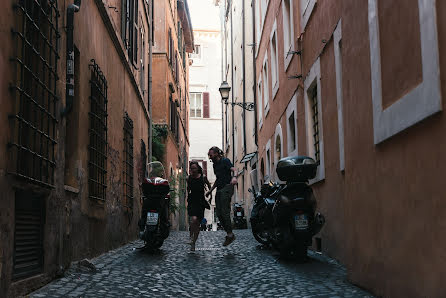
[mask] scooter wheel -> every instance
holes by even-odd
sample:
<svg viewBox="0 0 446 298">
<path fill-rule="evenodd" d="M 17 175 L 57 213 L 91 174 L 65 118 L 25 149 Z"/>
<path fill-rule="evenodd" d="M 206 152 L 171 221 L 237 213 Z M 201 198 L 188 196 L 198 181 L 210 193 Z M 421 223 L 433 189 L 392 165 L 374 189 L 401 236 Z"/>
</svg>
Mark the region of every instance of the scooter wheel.
<svg viewBox="0 0 446 298">
<path fill-rule="evenodd" d="M 263 237 L 262 232 L 258 231 L 257 232 L 254 228 L 252 231 L 254 237 L 259 243 L 264 245 L 268 245 L 269 243 L 268 239 L 264 236 Z"/>
</svg>

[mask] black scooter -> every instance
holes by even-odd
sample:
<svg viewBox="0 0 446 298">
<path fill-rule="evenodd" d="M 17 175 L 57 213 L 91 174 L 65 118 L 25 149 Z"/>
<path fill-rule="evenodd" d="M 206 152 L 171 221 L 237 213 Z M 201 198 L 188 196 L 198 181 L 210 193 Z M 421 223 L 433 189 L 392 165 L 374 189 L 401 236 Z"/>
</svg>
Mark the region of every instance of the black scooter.
<svg viewBox="0 0 446 298">
<path fill-rule="evenodd" d="M 251 191 L 254 195 L 255 201 L 252 211 L 251 218 L 252 231 L 254 236 L 259 243 L 270 245 L 279 250 L 281 257 L 290 258 L 288 257 L 305 258 L 307 255 L 307 248 L 312 244 L 312 237 L 320 231 L 325 222 L 324 216 L 316 211 L 317 204 L 312 190 L 307 181 L 316 177 L 317 165 L 312 158 L 305 156 L 297 156 L 282 159 L 278 162 L 276 172 L 280 180 L 287 182 L 284 184 L 270 181 L 264 184 L 260 192 L 256 191 L 254 186 L 258 184 L 254 182 Z M 253 173 L 250 177 L 257 176 L 257 173 Z"/>
<path fill-rule="evenodd" d="M 163 165 L 159 162 L 152 162 L 148 164 L 148 173 L 142 184 L 143 200 L 142 211 L 141 218 L 139 222 L 140 232 L 139 237 L 146 244 L 141 248 L 152 250 L 161 247 L 164 241 L 169 235 L 170 228 L 169 217 L 170 196 L 169 195 L 170 189 L 168 180 L 165 177 L 165 173 Z"/>
</svg>

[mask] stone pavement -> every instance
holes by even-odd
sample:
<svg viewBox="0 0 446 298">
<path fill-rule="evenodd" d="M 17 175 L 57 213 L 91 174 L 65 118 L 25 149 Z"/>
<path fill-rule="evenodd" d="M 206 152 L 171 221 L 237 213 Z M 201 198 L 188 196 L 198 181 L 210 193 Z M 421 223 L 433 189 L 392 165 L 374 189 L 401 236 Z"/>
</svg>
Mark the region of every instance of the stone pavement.
<svg viewBox="0 0 446 298">
<path fill-rule="evenodd" d="M 186 243 L 188 232 L 172 232 L 159 252 L 152 254 L 134 249 L 143 245 L 141 241 L 136 241 L 120 248 L 102 255 L 92 260 L 97 268 L 96 272 L 82 272 L 75 266 L 67 271 L 64 278 L 58 279 L 30 295 L 31 298 L 56 297 L 269 297 L 273 296 L 284 297 L 374 297 L 347 282 L 345 269 L 332 260 L 311 252 L 309 262 L 303 264 L 280 261 L 273 251 L 262 249 L 252 236 L 250 230 L 235 230 L 236 240 L 228 247 L 222 247 L 224 236 L 223 231 L 211 232 L 201 232 L 195 252 L 189 252 L 189 247 Z"/>
</svg>

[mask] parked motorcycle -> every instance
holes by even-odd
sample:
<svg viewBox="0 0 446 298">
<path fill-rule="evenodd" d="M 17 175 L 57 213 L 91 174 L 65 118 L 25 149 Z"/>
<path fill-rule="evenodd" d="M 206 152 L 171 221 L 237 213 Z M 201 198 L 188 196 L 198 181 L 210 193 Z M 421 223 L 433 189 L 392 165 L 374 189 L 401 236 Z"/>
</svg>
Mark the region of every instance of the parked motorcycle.
<svg viewBox="0 0 446 298">
<path fill-rule="evenodd" d="M 257 181 L 257 169 L 251 172 L 251 180 L 256 179 L 250 191 L 254 194 L 255 203 L 252 210 L 251 219 L 252 231 L 255 238 L 259 243 L 266 244 L 270 244 L 279 250 L 282 257 L 290 257 L 305 258 L 307 255 L 307 249 L 312 243 L 312 237 L 319 232 L 325 223 L 325 217 L 321 214 L 316 212 L 317 203 L 312 190 L 307 181 L 316 177 L 317 165 L 312 158 L 305 156 L 296 156 L 281 159 L 277 165 L 276 172 L 280 180 L 285 181 L 285 185 L 277 182 L 269 181 L 263 184 L 260 192 L 256 189 Z"/>
<path fill-rule="evenodd" d="M 170 195 L 169 197 L 170 188 L 163 165 L 159 162 L 152 162 L 148 164 L 147 170 L 147 174 L 142 183 L 143 202 L 141 218 L 139 222 L 140 232 L 140 239 L 145 242 L 144 248 L 151 249 L 156 249 L 162 246 L 163 242 L 169 235 L 170 226 L 169 219 L 169 215 Z"/>
<path fill-rule="evenodd" d="M 233 208 L 234 215 L 233 216 L 234 228 L 237 229 L 246 229 L 247 227 L 247 223 L 246 219 L 244 215 L 244 210 L 241 204 L 237 203 L 234 203 Z"/>
</svg>

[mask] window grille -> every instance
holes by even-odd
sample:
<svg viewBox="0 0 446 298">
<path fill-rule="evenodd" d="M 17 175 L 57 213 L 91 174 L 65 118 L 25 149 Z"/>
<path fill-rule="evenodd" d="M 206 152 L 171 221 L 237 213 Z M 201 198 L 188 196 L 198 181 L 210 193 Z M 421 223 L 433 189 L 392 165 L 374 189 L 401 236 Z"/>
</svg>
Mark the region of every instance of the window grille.
<svg viewBox="0 0 446 298">
<path fill-rule="evenodd" d="M 126 112 L 125 114 L 124 119 L 124 148 L 123 175 L 124 179 L 123 188 L 124 200 L 123 205 L 131 210 L 133 207 L 133 122 Z"/>
<path fill-rule="evenodd" d="M 312 91 L 310 104 L 311 104 L 312 117 L 313 127 L 313 140 L 315 156 L 315 159 L 318 164 L 320 163 L 320 137 L 319 132 L 318 113 L 318 109 L 317 90 L 317 86 L 315 86 Z"/>
<path fill-rule="evenodd" d="M 16 65 L 15 81 L 10 85 L 13 91 L 14 109 L 10 116 L 12 132 L 9 147 L 12 161 L 11 172 L 18 176 L 47 187 L 53 187 L 54 181 L 56 134 L 56 127 L 58 122 L 56 118 L 56 104 L 58 100 L 56 89 L 56 83 L 59 79 L 57 73 L 57 64 L 59 57 L 58 40 L 60 36 L 58 29 L 59 12 L 57 6 L 57 1 L 39 0 L 22 0 L 14 3 L 14 11 L 16 18 L 16 25 L 12 32 L 15 39 L 15 56 L 10 60 Z"/>
<path fill-rule="evenodd" d="M 99 67 L 93 58 L 90 65 L 91 75 L 90 83 L 91 87 L 89 122 L 89 132 L 90 142 L 88 147 L 89 151 L 89 160 L 88 164 L 89 170 L 89 198 L 100 200 L 105 200 L 107 183 L 106 177 L 107 159 L 107 81 Z"/>
</svg>

